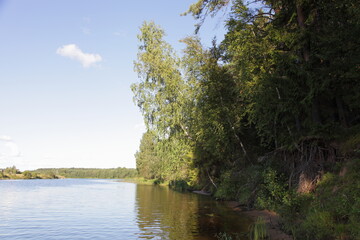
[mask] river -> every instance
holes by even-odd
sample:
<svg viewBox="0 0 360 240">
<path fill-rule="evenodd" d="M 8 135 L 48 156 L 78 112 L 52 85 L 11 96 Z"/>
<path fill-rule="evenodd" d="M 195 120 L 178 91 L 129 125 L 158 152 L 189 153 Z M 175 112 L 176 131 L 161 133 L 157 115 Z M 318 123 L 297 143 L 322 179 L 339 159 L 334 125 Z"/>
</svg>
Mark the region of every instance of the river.
<svg viewBox="0 0 360 240">
<path fill-rule="evenodd" d="M 44 239 L 48 240 L 57 239 L 61 240 L 100 239 L 110 240 L 115 239 L 170 239 L 183 240 L 196 239 L 218 239 L 214 235 L 225 232 L 235 234 L 241 239 L 247 239 L 244 235 L 248 228 L 249 222 L 248 218 L 232 211 L 222 203 L 213 200 L 209 197 L 190 193 L 181 193 L 173 191 L 166 187 L 159 186 L 143 185 L 112 180 L 76 179 L 58 179 L 54 180 L 6 180 L 0 181 L 0 239 L 8 239 L 15 240 L 19 239 L 36 240 Z"/>
</svg>

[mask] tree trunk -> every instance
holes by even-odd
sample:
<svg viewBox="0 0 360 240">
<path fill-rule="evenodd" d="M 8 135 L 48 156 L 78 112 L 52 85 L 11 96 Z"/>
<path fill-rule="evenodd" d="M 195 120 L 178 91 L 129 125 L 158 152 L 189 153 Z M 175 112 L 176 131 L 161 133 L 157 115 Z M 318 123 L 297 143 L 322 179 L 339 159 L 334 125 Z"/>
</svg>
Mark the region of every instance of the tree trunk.
<svg viewBox="0 0 360 240">
<path fill-rule="evenodd" d="M 321 124 L 321 120 L 320 115 L 318 98 L 316 95 L 313 99 L 312 104 L 312 115 L 313 121 L 317 124 Z M 304 16 L 304 12 L 302 6 L 299 4 L 298 3 L 296 7 L 297 15 L 297 20 L 299 27 L 303 30 L 305 30 L 306 26 L 305 25 L 306 17 Z M 310 59 L 310 43 L 308 39 L 303 46 L 302 51 L 303 58 L 305 63 L 308 63 Z"/>
<path fill-rule="evenodd" d="M 295 120 L 297 132 L 301 132 L 302 128 L 301 121 L 298 115 L 297 117 L 296 115 Z"/>
<path fill-rule="evenodd" d="M 315 122 L 315 123 L 320 125 L 322 124 L 320 116 L 319 108 L 318 104 L 319 105 L 317 97 L 315 97 L 313 98 L 312 107 L 312 114 L 313 122 Z"/>
<path fill-rule="evenodd" d="M 303 31 L 305 28 L 305 22 L 306 20 L 303 11 L 302 7 L 298 4 L 297 5 L 297 21 L 299 26 Z M 306 43 L 305 43 L 303 47 L 303 52 L 302 50 L 303 57 L 305 62 L 308 62 L 310 58 L 310 53 L 308 45 L 310 44 Z"/>
<path fill-rule="evenodd" d="M 347 127 L 348 127 L 347 121 L 346 119 L 345 112 L 342 100 L 340 96 L 336 96 L 336 102 L 338 113 L 339 119 L 342 126 L 346 128 Z"/>
</svg>

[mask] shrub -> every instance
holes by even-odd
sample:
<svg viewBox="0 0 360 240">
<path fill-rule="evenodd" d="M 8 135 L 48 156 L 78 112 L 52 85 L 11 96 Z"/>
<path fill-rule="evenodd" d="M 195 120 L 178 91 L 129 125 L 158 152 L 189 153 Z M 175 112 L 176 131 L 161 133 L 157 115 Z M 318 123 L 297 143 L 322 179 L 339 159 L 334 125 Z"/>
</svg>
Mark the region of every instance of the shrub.
<svg viewBox="0 0 360 240">
<path fill-rule="evenodd" d="M 190 188 L 186 181 L 184 180 L 173 180 L 169 182 L 169 187 L 174 190 L 178 191 L 183 192 L 189 189 Z"/>
<path fill-rule="evenodd" d="M 25 171 L 21 174 L 23 174 L 24 178 L 29 179 L 33 178 L 32 177 L 32 173 L 29 171 Z"/>
<path fill-rule="evenodd" d="M 230 199 L 236 199 L 237 191 L 237 190 L 240 186 L 241 183 L 240 183 L 232 178 L 232 171 L 229 170 L 222 173 L 220 179 L 220 184 L 219 184 L 214 196 L 216 197 L 216 198 L 229 200 Z"/>
<path fill-rule="evenodd" d="M 262 181 L 261 167 L 253 165 L 238 171 L 234 171 L 230 170 L 223 172 L 220 178 L 220 183 L 216 192 L 215 197 L 222 199 L 226 199 L 237 200 L 240 204 L 245 205 L 252 207 L 255 199 L 257 187 Z"/>
<path fill-rule="evenodd" d="M 256 202 L 256 207 L 274 210 L 278 210 L 278 209 L 283 203 L 287 193 L 285 181 L 283 175 L 277 173 L 277 171 L 269 168 L 263 172 L 263 182 L 260 187 L 257 197 Z"/>
<path fill-rule="evenodd" d="M 300 228 L 300 234 L 306 236 L 306 239 L 360 239 L 360 179 L 358 174 L 360 170 L 360 160 L 356 159 L 346 165 L 348 172 L 343 176 L 328 173 L 323 178 L 319 184 L 314 196 L 314 200 L 309 207 L 308 211 Z"/>
</svg>

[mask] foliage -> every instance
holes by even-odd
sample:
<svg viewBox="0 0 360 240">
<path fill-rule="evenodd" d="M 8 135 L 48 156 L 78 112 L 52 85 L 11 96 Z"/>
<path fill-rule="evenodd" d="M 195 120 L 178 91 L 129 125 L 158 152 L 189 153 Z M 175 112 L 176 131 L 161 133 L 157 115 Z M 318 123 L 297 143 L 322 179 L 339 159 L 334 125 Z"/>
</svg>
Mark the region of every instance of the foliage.
<svg viewBox="0 0 360 240">
<path fill-rule="evenodd" d="M 223 173 L 220 178 L 220 183 L 216 192 L 214 196 L 221 199 L 235 200 L 239 202 L 239 204 L 243 205 L 249 208 L 252 208 L 256 199 L 257 193 L 261 183 L 263 182 L 263 176 L 261 173 L 261 167 L 257 165 L 252 165 L 250 166 L 238 171 L 228 170 Z"/>
<path fill-rule="evenodd" d="M 197 31 L 208 15 L 214 15 L 226 6 L 231 6 L 231 12 L 226 22 L 227 32 L 223 41 L 219 44 L 214 40 L 211 48 L 204 48 L 198 37 L 187 37 L 181 41 L 186 45 L 181 58 L 164 39 L 165 31 L 153 23 L 144 23 L 139 36 L 140 44 L 135 70 L 139 74 L 140 82 L 132 86 L 135 101 L 142 111 L 147 128 L 136 156 L 138 173 L 143 177 L 160 181 L 172 181 L 173 186 L 200 185 L 203 189 L 212 191 L 217 198 L 239 200 L 241 204 L 276 210 L 282 216 L 284 229 L 299 238 L 316 239 L 359 239 L 359 191 L 358 181 L 353 170 L 339 177 L 336 169 L 343 166 L 341 160 L 352 162 L 351 169 L 357 169 L 357 162 L 351 160 L 359 156 L 360 96 L 360 50 L 359 46 L 360 26 L 360 2 L 349 0 L 320 1 L 310 0 L 276 0 L 254 1 L 255 5 L 239 0 L 228 1 L 208 0 L 197 0 L 188 11 L 198 20 Z M 313 187 L 300 192 L 301 185 L 309 182 Z"/>
<path fill-rule="evenodd" d="M 189 133 L 190 127 L 191 99 L 192 91 L 191 86 L 187 85 L 181 75 L 180 60 L 175 54 L 171 46 L 163 40 L 165 34 L 163 30 L 152 22 L 149 23 L 145 22 L 141 28 L 141 33 L 138 37 L 141 43 L 139 48 L 138 59 L 135 63 L 135 70 L 139 75 L 141 82 L 132 85 L 132 89 L 135 95 L 134 99 L 142 111 L 148 131 L 143 137 L 141 141 L 141 149 L 136 155 L 139 172 L 148 178 L 156 178 L 169 181 L 181 179 L 187 181 L 191 181 L 197 173 L 193 171 L 192 159 L 188 157 L 192 151 L 192 138 Z"/>
<path fill-rule="evenodd" d="M 358 126 L 356 127 L 350 128 L 347 132 L 347 136 L 343 139 L 340 147 L 340 151 L 345 155 L 352 155 L 359 156 L 360 154 L 360 127 Z"/>
<path fill-rule="evenodd" d="M 147 179 L 153 179 L 160 178 L 160 170 L 159 172 L 161 161 L 160 163 L 160 158 L 157 153 L 156 147 L 157 143 L 156 136 L 151 131 L 147 131 L 143 136 L 140 143 L 139 151 L 135 154 L 137 171 L 139 172 L 139 175 Z"/>
<path fill-rule="evenodd" d="M 317 239 L 360 239 L 360 210 L 360 180 L 358 176 L 360 169 L 360 160 L 356 159 L 345 165 L 348 172 L 343 176 L 336 175 L 330 173 L 326 174 L 320 183 L 318 188 L 315 193 L 315 197 L 308 209 L 308 211 L 301 226 L 301 234 L 305 234 L 309 238 L 315 237 Z"/>
<path fill-rule="evenodd" d="M 3 179 L 20 179 L 22 178 L 21 171 L 20 171 L 14 166 L 10 167 L 6 167 L 5 169 L 0 169 L 0 178 Z"/>
<path fill-rule="evenodd" d="M 37 175 L 37 174 L 30 171 L 26 171 L 22 172 L 19 170 L 14 166 L 12 167 L 8 167 L 4 169 L 0 169 L 0 179 L 32 179 L 41 178 L 41 177 Z M 53 178 L 54 177 L 46 176 L 42 176 L 42 178 Z"/>
<path fill-rule="evenodd" d="M 137 84 L 133 84 L 131 87 L 135 95 L 134 99 L 142 111 L 148 129 L 154 131 L 158 137 L 165 138 L 174 132 L 181 129 L 183 122 L 181 112 L 184 99 L 183 93 L 184 83 L 179 70 L 179 60 L 171 46 L 163 40 L 165 34 L 163 30 L 152 22 L 149 23 L 145 22 L 141 28 L 138 38 L 142 44 L 139 46 L 138 61 L 135 62 L 135 70 L 142 81 Z"/>
<path fill-rule="evenodd" d="M 190 189 L 190 187 L 187 183 L 186 181 L 182 180 L 173 180 L 169 182 L 169 187 L 174 190 L 181 192 L 183 192 Z"/>
<path fill-rule="evenodd" d="M 31 172 L 29 171 L 25 171 L 21 174 L 23 174 L 24 178 L 29 179 L 31 179 L 33 176 Z"/>
<path fill-rule="evenodd" d="M 359 72 L 355 70 L 358 65 L 352 61 L 360 57 L 357 49 L 348 50 L 355 54 L 347 59 L 342 52 L 343 48 L 334 48 L 334 45 L 342 46 L 348 41 L 350 47 L 357 41 L 351 38 L 345 39 L 333 36 L 333 33 L 355 34 L 347 29 L 342 28 L 338 23 L 331 26 L 326 24 L 340 19 L 350 25 L 358 25 L 358 18 L 347 10 L 350 6 L 342 1 L 332 2 L 307 1 L 296 4 L 292 1 L 264 1 L 265 5 L 262 9 L 253 11 L 244 5 L 241 0 L 234 4 L 232 16 L 228 22 L 229 30 L 223 45 L 227 50 L 226 57 L 245 101 L 245 106 L 250 122 L 254 124 L 264 143 L 277 147 L 296 141 L 298 137 L 314 134 L 325 133 L 330 128 L 334 131 L 335 126 L 349 126 L 350 115 L 359 116 L 359 111 L 349 105 L 353 104 L 345 101 L 344 93 L 338 93 L 339 88 L 350 87 L 349 92 L 354 89 L 348 85 L 356 74 L 359 78 Z M 341 67 L 342 73 L 334 73 L 340 69 L 332 65 L 345 60 L 334 61 L 334 56 L 345 57 L 350 65 Z M 320 37 L 323 33 L 330 38 Z M 335 55 L 327 57 L 330 52 Z M 353 82 L 352 86 L 359 86 Z M 350 95 L 356 97 L 356 93 Z M 351 108 L 351 112 L 345 112 Z M 353 29 L 358 30 L 358 26 Z"/>
<path fill-rule="evenodd" d="M 317 239 L 321 240 L 330 239 L 358 239 L 360 236 L 359 228 L 360 216 L 359 208 L 360 200 L 360 184 L 358 174 L 360 167 L 360 159 L 354 159 L 343 164 L 341 174 L 330 173 L 326 173 L 318 184 L 315 192 L 306 194 L 296 192 L 295 189 L 288 189 L 283 178 L 272 169 L 268 169 L 264 172 L 264 176 L 260 191 L 257 194 L 257 206 L 262 208 L 273 209 L 281 215 L 283 224 L 283 229 L 287 232 L 291 233 L 297 239 Z"/>
<path fill-rule="evenodd" d="M 235 199 L 237 194 L 238 184 L 240 185 L 242 183 L 236 183 L 236 182 L 232 180 L 231 171 L 224 172 L 226 173 L 221 174 L 220 180 L 220 184 L 219 184 L 214 196 L 216 197 L 216 198 L 229 200 L 230 199 Z"/>
<path fill-rule="evenodd" d="M 8 167 L 3 170 L 3 171 L 5 174 L 14 175 L 20 173 L 20 171 L 14 166 L 12 167 Z"/>
<path fill-rule="evenodd" d="M 258 196 L 256 203 L 257 207 L 262 208 L 274 210 L 277 210 L 283 203 L 287 193 L 286 184 L 284 184 L 283 176 L 279 175 L 275 170 L 271 169 L 265 169 L 263 173 L 263 182 L 261 185 L 259 193 L 257 194 Z"/>
<path fill-rule="evenodd" d="M 208 15 L 215 16 L 223 7 L 228 5 L 231 1 L 232 0 L 215 0 L 217 1 L 211 0 L 198 0 L 198 1 L 191 5 L 189 8 L 183 15 L 192 14 L 195 18 L 199 20 L 199 22 L 195 25 L 196 27 L 195 32 L 197 33 Z"/>
</svg>

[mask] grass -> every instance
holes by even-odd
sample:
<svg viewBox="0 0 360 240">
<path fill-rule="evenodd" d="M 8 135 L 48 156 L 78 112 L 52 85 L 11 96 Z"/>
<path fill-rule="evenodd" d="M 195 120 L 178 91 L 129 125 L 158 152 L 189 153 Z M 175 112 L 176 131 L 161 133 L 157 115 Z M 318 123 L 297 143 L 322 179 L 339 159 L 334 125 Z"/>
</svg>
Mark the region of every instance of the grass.
<svg viewBox="0 0 360 240">
<path fill-rule="evenodd" d="M 253 240 L 261 240 L 269 238 L 267 233 L 265 220 L 261 217 L 258 217 L 256 221 L 251 225 L 249 231 L 250 229 L 250 239 Z"/>
</svg>

